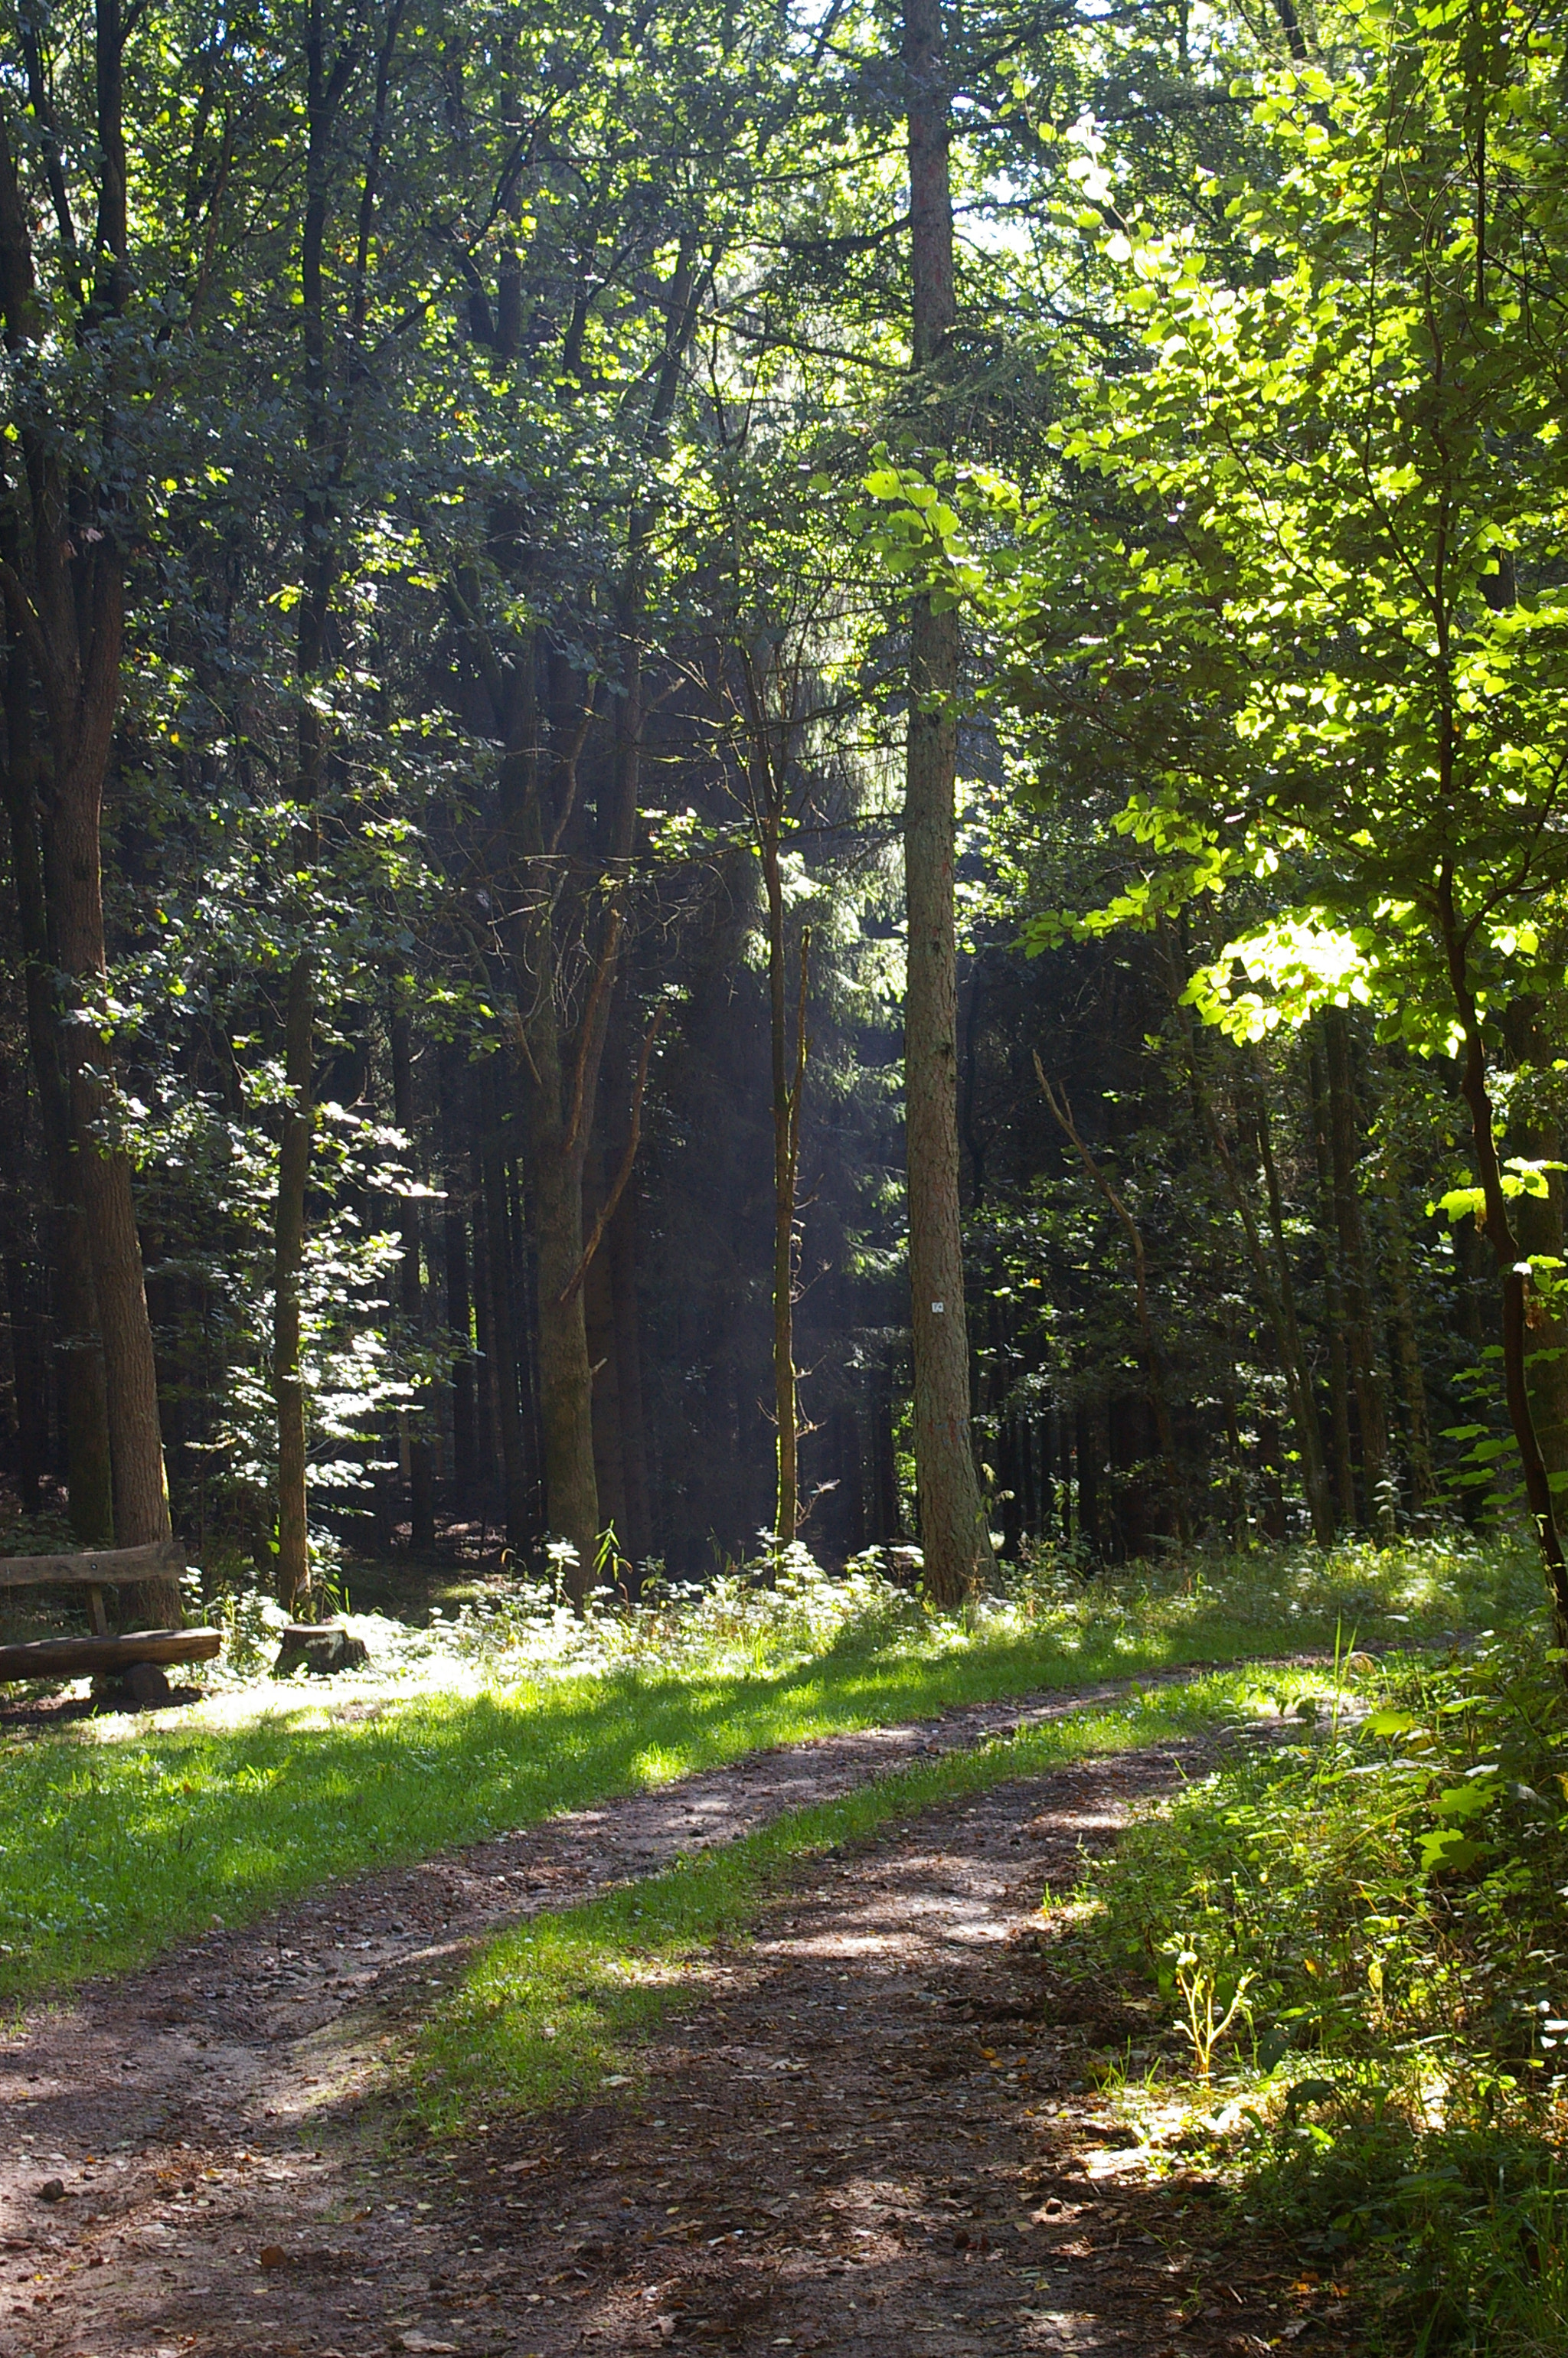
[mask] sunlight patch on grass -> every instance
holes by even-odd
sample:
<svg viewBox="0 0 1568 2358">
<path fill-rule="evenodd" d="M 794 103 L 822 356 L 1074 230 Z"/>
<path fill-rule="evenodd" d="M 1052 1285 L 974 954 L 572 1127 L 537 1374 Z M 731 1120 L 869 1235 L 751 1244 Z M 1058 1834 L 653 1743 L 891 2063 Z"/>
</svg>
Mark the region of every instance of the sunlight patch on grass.
<svg viewBox="0 0 1568 2358">
<path fill-rule="evenodd" d="M 233 1926 L 326 1881 L 384 1868 L 790 1742 L 1127 1674 L 1320 1646 L 1354 1628 L 1362 1643 L 1411 1642 L 1433 1627 L 1506 1626 L 1535 1595 L 1516 1552 L 1419 1542 L 1379 1553 L 1368 1548 L 1132 1571 L 1086 1585 L 1052 1580 L 957 1621 L 838 1633 L 819 1653 L 762 1672 L 623 1668 L 592 1677 L 514 1678 L 478 1655 L 420 1670 L 428 1685 L 346 1679 L 226 1691 L 189 1710 L 99 1719 L 0 1745 L 0 2000 L 132 1966 L 219 1919 Z"/>
</svg>

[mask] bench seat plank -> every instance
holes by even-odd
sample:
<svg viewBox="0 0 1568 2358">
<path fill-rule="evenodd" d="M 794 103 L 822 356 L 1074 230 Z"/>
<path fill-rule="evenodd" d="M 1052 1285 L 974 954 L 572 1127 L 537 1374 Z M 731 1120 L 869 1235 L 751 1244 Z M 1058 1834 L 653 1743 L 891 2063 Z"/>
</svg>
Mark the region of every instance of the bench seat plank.
<svg viewBox="0 0 1568 2358">
<path fill-rule="evenodd" d="M 180 1577 L 186 1567 L 185 1551 L 179 1541 L 168 1540 L 135 1548 L 65 1554 L 0 1558 L 0 1589 L 48 1585 L 110 1587 L 157 1578 Z"/>
<path fill-rule="evenodd" d="M 59 1638 L 0 1647 L 0 1682 L 59 1675 L 74 1677 L 118 1672 L 135 1663 L 163 1664 L 216 1659 L 222 1648 L 222 1633 L 214 1628 L 135 1631 L 116 1637 Z"/>
</svg>

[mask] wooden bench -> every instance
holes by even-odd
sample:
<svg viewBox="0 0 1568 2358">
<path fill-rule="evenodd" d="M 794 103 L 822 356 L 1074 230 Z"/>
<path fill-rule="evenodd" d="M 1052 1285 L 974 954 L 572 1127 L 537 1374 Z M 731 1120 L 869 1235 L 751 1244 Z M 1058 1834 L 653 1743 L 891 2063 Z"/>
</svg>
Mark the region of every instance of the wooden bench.
<svg viewBox="0 0 1568 2358">
<path fill-rule="evenodd" d="M 0 1593 L 28 1587 L 85 1588 L 93 1635 L 0 1646 L 0 1682 L 62 1676 L 93 1675 L 116 1681 L 120 1699 L 139 1706 L 168 1700 L 170 1691 L 164 1671 L 169 1663 L 214 1660 L 222 1650 L 222 1632 L 211 1628 L 139 1630 L 117 1635 L 109 1632 L 103 1590 L 157 1579 L 178 1581 L 186 1569 L 183 1547 L 172 1540 L 135 1548 L 74 1554 L 0 1558 Z"/>
</svg>

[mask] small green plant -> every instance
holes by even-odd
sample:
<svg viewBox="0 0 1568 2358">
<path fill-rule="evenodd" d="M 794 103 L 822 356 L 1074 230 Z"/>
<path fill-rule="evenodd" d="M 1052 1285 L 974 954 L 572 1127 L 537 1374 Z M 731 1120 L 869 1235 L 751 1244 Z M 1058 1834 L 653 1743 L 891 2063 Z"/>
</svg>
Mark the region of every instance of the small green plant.
<svg viewBox="0 0 1568 2358">
<path fill-rule="evenodd" d="M 1250 1971 L 1242 1973 L 1223 2012 L 1218 2011 L 1219 1981 L 1215 1974 L 1204 1966 L 1195 1949 L 1179 1941 L 1168 1944 L 1174 1952 L 1174 1978 L 1184 2009 L 1174 2027 L 1191 2045 L 1198 2075 L 1206 2088 L 1211 2082 L 1215 2052 L 1239 2018 L 1251 2020 L 1246 1996 L 1257 1975 Z"/>
</svg>

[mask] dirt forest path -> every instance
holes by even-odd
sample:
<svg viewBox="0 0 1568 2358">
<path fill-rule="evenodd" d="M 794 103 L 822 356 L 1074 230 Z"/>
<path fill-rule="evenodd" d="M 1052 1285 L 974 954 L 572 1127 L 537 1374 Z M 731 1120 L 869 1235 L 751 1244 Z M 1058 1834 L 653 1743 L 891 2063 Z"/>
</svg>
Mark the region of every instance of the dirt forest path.
<svg viewBox="0 0 1568 2358">
<path fill-rule="evenodd" d="M 1192 2179 L 1148 2184 L 1085 2082 L 1085 2050 L 1128 2029 L 1119 2004 L 1063 2006 L 1025 1941 L 1044 1883 L 1070 1884 L 1081 1847 L 1110 1842 L 1129 1803 L 1197 1765 L 1200 1747 L 1164 1745 L 1012 1783 L 934 1809 L 808 1872 L 764 1911 L 754 1942 L 709 1964 L 703 1992 L 667 2023 L 634 2094 L 479 2133 L 462 2146 L 392 2160 L 366 2135 L 386 2050 L 450 1980 L 480 1935 L 863 1781 L 899 1762 L 1105 1699 L 1110 1688 L 796 1746 L 356 1885 L 333 1887 L 242 1933 L 222 1932 L 30 2023 L 0 2049 L 0 2358 L 181 2358 L 239 2351 L 268 2358 L 370 2358 L 401 2351 L 517 2358 L 665 2348 L 960 2358 L 960 2353 L 1261 2352 L 1314 2326 L 1317 2358 L 1348 2346 L 1334 2288 L 1299 2282 L 1281 2253 L 1216 2249 L 1211 2201 Z"/>
</svg>

